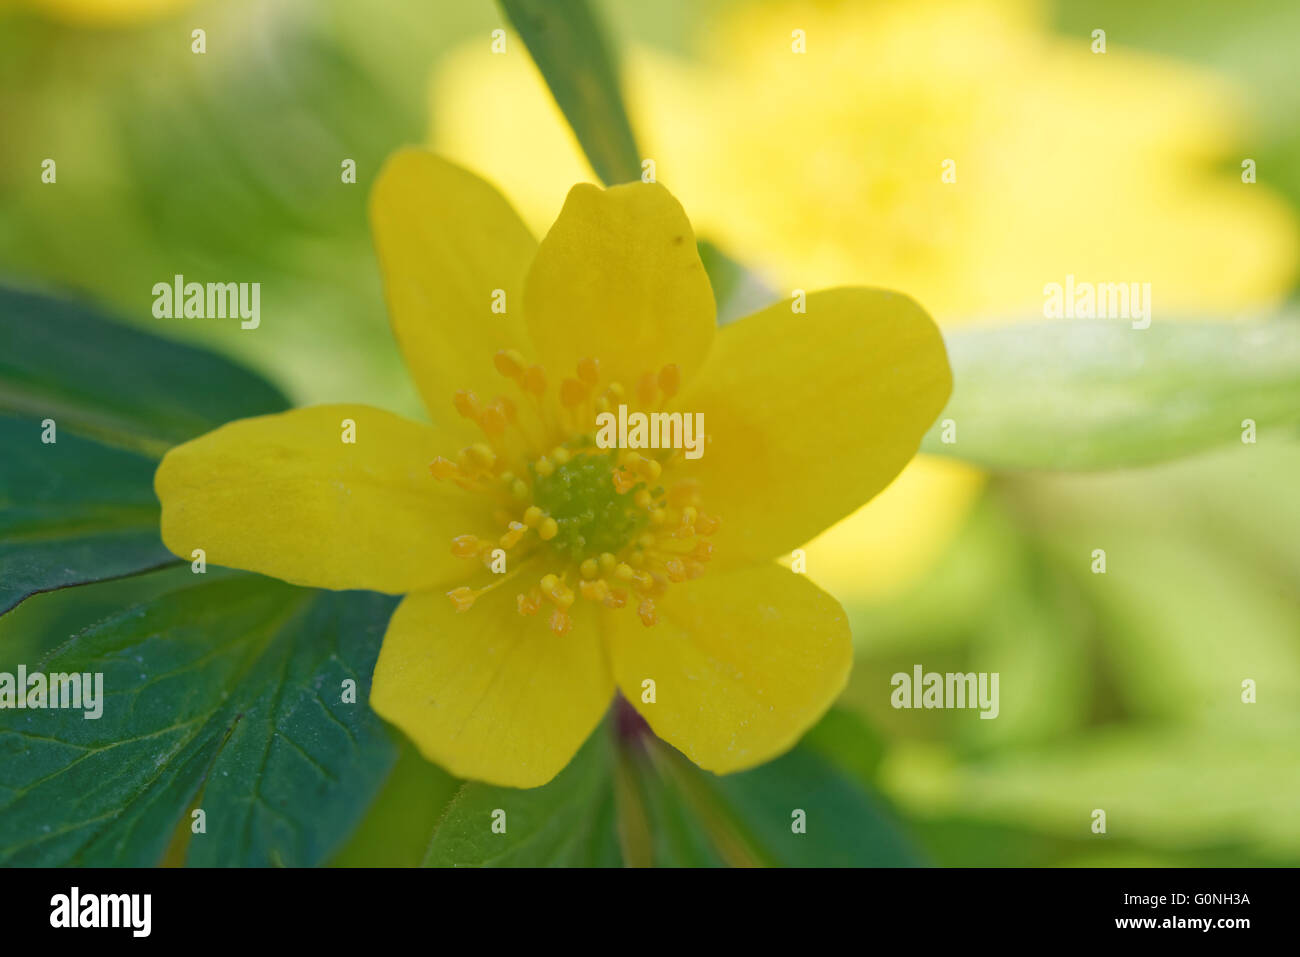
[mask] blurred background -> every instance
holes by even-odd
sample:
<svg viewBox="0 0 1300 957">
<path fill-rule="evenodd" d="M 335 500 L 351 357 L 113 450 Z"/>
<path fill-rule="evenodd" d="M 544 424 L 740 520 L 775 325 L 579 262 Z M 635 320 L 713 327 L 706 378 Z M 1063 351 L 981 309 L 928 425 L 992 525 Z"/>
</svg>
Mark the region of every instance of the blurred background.
<svg viewBox="0 0 1300 957">
<path fill-rule="evenodd" d="M 949 330 L 1041 317 L 1043 284 L 1066 279 L 1151 282 L 1155 321 L 1244 319 L 1294 309 L 1300 256 L 1300 92 L 1295 62 L 1300 6 L 1283 0 L 1214 5 L 933 0 L 900 3 L 608 2 L 595 5 L 623 64 L 623 91 L 640 146 L 707 241 L 745 269 L 714 276 L 723 322 L 794 289 L 867 282 L 914 296 Z M 1300 436 L 1274 434 L 1139 470 L 991 473 L 951 458 L 920 457 L 882 497 L 808 546 L 808 572 L 850 611 L 859 656 L 848 690 L 816 734 L 819 748 L 889 803 L 927 859 L 944 865 L 1300 864 Z M 574 182 L 595 179 L 524 48 L 492 2 L 0 0 L 0 281 L 83 297 L 156 334 L 196 341 L 258 370 L 298 403 L 356 400 L 424 416 L 389 332 L 365 212 L 368 189 L 386 155 L 405 143 L 428 143 L 497 182 L 540 236 Z M 413 863 L 454 782 L 407 751 L 339 863 Z M 262 327 L 153 319 L 151 287 L 173 275 L 262 283 Z M 984 722 L 968 711 L 892 710 L 888 677 L 919 663 L 927 670 L 1000 672 L 1001 716 Z M 114 604 L 90 587 L 22 612 L 49 629 Z M 57 189 L 39 179 L 43 159 L 57 158 Z M 1092 809 L 1106 809 L 1108 834 L 1090 832 Z M 793 30 L 806 31 L 807 55 L 789 55 Z M 1107 549 L 1108 573 L 1092 574 L 1094 548 Z M 1256 680 L 1258 703 L 1242 704 L 1241 681 Z M 493 54 L 491 32 L 507 28 L 507 53 Z M 206 54 L 191 53 L 191 30 L 206 30 Z M 1258 182 L 1242 184 L 1243 160 L 1255 160 Z M 345 159 L 356 161 L 356 185 L 340 181 Z M 945 159 L 954 160 L 955 183 L 940 181 Z"/>
</svg>

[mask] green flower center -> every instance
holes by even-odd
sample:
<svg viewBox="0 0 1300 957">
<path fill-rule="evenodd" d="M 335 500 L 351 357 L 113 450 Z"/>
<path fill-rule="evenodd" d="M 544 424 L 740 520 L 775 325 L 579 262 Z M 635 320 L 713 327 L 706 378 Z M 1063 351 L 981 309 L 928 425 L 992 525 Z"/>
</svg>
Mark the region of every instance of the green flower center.
<svg viewBox="0 0 1300 957">
<path fill-rule="evenodd" d="M 699 482 L 678 474 L 680 454 L 647 455 L 630 448 L 601 450 L 588 430 L 598 414 L 627 403 L 631 393 L 621 383 L 603 379 L 598 359 L 588 356 L 577 363 L 576 378 L 561 378 L 555 398 L 548 400 L 548 376 L 540 365 L 528 365 L 521 354 L 504 349 L 493 356 L 496 370 L 520 390 L 522 405 L 502 395 L 485 402 L 471 391 L 457 391 L 452 402 L 459 413 L 479 426 L 486 440 L 461 449 L 454 461 L 439 455 L 429 465 L 433 477 L 490 496 L 501 535 L 462 534 L 451 539 L 451 554 L 480 564 L 487 570 L 480 586 L 460 585 L 446 593 L 458 612 L 467 612 L 482 595 L 504 586 L 514 590 L 518 614 L 527 617 L 549 610 L 549 628 L 555 635 L 566 635 L 574 623 L 570 611 L 578 598 L 608 610 L 630 606 L 647 628 L 658 622 L 657 602 L 670 585 L 699 578 L 711 556 L 720 518 L 701 512 Z M 674 363 L 638 378 L 635 397 L 640 406 L 655 409 L 677 394 L 681 375 Z"/>
<path fill-rule="evenodd" d="M 533 470 L 535 503 L 558 524 L 558 533 L 547 543 L 557 552 L 578 562 L 605 552 L 618 552 L 636 537 L 647 523 L 647 511 L 633 504 L 633 494 L 618 494 L 613 477 L 617 467 L 616 452 L 581 452 L 563 464 L 558 464 L 548 476 Z"/>
</svg>

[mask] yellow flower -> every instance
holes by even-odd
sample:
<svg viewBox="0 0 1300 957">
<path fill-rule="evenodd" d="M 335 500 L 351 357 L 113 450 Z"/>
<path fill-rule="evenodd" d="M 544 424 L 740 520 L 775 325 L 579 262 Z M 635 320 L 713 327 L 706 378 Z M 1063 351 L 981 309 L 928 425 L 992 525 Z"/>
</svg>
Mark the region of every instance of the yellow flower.
<svg viewBox="0 0 1300 957">
<path fill-rule="evenodd" d="M 844 281 L 906 289 L 942 324 L 1042 316 L 1043 286 L 1072 274 L 1084 281 L 1150 281 L 1157 320 L 1179 314 L 1232 316 L 1281 302 L 1296 275 L 1296 224 L 1284 201 L 1264 184 L 1243 185 L 1235 168 L 1247 156 L 1246 107 L 1223 81 L 1201 69 L 1130 50 L 1112 33 L 1107 54 L 1091 53 L 1091 36 L 1053 36 L 1043 4 L 1026 0 L 800 2 L 735 5 L 695 38 L 700 55 L 690 62 L 634 47 L 627 52 L 625 88 L 642 150 L 692 214 L 700 233 L 770 278 L 781 292 Z M 477 41 L 443 61 L 433 80 L 431 140 L 449 155 L 480 168 L 511 193 L 530 221 L 545 221 L 559 205 L 555 186 L 591 175 L 526 54 L 499 56 Z M 906 584 L 939 554 L 982 486 L 983 473 L 955 461 L 920 457 L 881 498 L 809 547 L 809 575 L 841 595 L 871 593 Z M 803 31 L 806 53 L 792 51 L 795 30 Z M 942 179 L 949 159 L 955 183 Z"/>
<path fill-rule="evenodd" d="M 311 586 L 406 593 L 389 624 L 374 675 L 371 704 L 433 760 L 461 776 L 521 787 L 542 785 L 566 765 L 620 689 L 656 732 L 702 767 L 723 773 L 756 765 L 790 747 L 842 690 L 851 662 L 849 626 L 835 600 L 775 561 L 883 489 L 908 461 L 950 392 L 950 373 L 938 329 L 912 299 L 878 289 L 842 288 L 809 294 L 804 315 L 784 301 L 716 332 L 713 295 L 682 206 L 660 185 L 575 186 L 540 244 L 493 186 L 430 153 L 407 149 L 389 160 L 372 194 L 371 217 L 396 336 L 436 426 L 418 424 L 369 406 L 330 405 L 239 421 L 169 451 L 156 473 L 164 542 L 180 557 L 205 548 L 208 560 Z M 697 459 L 677 449 L 607 450 L 592 443 L 596 416 L 621 404 L 639 412 L 701 413 L 708 442 Z"/>
</svg>

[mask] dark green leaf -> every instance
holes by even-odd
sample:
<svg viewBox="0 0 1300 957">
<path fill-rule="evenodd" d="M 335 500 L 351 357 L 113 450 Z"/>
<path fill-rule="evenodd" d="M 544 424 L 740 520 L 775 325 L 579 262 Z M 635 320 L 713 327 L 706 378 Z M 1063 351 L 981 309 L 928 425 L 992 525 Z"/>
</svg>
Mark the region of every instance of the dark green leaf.
<svg viewBox="0 0 1300 957">
<path fill-rule="evenodd" d="M 158 457 L 170 446 L 187 440 L 234 419 L 283 410 L 288 404 L 278 390 L 257 376 L 212 353 L 166 340 L 105 319 L 86 305 L 0 288 L 0 386 L 0 412 L 31 420 L 33 440 L 39 441 L 39 422 L 54 418 L 60 435 L 73 432 Z"/>
<path fill-rule="evenodd" d="M 641 178 L 641 159 L 620 92 L 616 60 L 587 0 L 499 0 L 501 7 L 522 38 L 599 178 L 607 184 L 635 181 Z"/>
<path fill-rule="evenodd" d="M 523 790 L 471 782 L 464 785 L 435 830 L 424 862 L 426 866 L 618 866 L 621 859 L 615 820 L 615 802 L 611 778 L 612 750 L 607 730 L 599 728 L 568 765 L 553 781 L 539 788 Z M 493 832 L 494 813 L 504 812 L 505 833 Z"/>
<path fill-rule="evenodd" d="M 156 573 L 174 578 L 176 589 L 122 611 L 74 636 L 40 660 L 26 664 L 30 673 L 103 673 L 103 715 L 95 720 L 73 709 L 0 710 L 0 864 L 149 866 L 164 858 L 205 866 L 313 865 L 327 858 L 356 824 L 394 762 L 396 749 L 386 728 L 367 706 L 373 664 L 394 599 L 365 592 L 328 592 L 298 588 L 257 576 L 215 571 L 195 585 L 188 567 Z M 205 811 L 206 833 L 190 833 L 190 810 Z M 356 703 L 343 703 L 343 681 L 356 681 Z"/>
<path fill-rule="evenodd" d="M 801 866 L 913 866 L 923 863 L 884 804 L 811 749 L 801 746 L 775 760 L 748 772 L 719 776 L 700 771 L 675 752 L 659 747 L 657 762 L 665 775 L 675 780 L 683 798 L 705 824 L 726 862 L 735 865 Z M 796 811 L 803 811 L 805 832 L 795 832 Z"/>
<path fill-rule="evenodd" d="M 705 824 L 682 798 L 670 779 L 661 776 L 650 750 L 632 746 L 620 756 L 619 816 L 623 829 L 624 843 L 629 863 L 636 866 L 683 867 L 714 867 L 726 864 Z"/>
<path fill-rule="evenodd" d="M 886 750 L 886 745 L 880 734 L 859 714 L 842 707 L 834 707 L 802 738 L 801 747 L 817 754 L 864 784 L 874 782 Z"/>
<path fill-rule="evenodd" d="M 336 867 L 416 867 L 421 864 L 430 835 L 443 815 L 449 802 L 458 792 L 462 783 L 437 766 L 425 760 L 410 741 L 402 744 L 397 762 L 378 796 L 347 843 L 329 863 Z"/>
<path fill-rule="evenodd" d="M 36 592 L 131 574 L 176 561 L 159 540 L 159 506 L 151 488 L 155 461 L 138 453 L 106 446 L 70 433 L 61 434 L 56 444 L 42 444 L 40 422 L 0 416 L 0 445 L 5 451 L 0 477 L 0 612 L 6 611 Z"/>
<path fill-rule="evenodd" d="M 1068 320 L 1060 319 L 988 329 L 958 330 L 944 334 L 954 372 L 953 398 L 922 444 L 923 451 L 959 457 L 988 467 L 1007 469 L 1096 469 L 1144 465 L 1184 456 L 1241 439 L 1243 420 L 1252 419 L 1261 435 L 1270 430 L 1293 430 L 1300 421 L 1300 322 L 1280 319 L 1265 323 L 1169 321 L 1134 330 L 1127 320 Z M 955 422 L 956 442 L 943 443 L 943 422 Z"/>
<path fill-rule="evenodd" d="M 156 459 L 167 447 L 237 418 L 281 410 L 287 405 L 281 394 L 263 380 L 220 357 L 105 320 L 86 306 L 0 288 L 0 437 L 0 613 L 39 591 L 133 574 L 174 560 L 159 539 L 159 506 L 152 489 Z"/>
</svg>

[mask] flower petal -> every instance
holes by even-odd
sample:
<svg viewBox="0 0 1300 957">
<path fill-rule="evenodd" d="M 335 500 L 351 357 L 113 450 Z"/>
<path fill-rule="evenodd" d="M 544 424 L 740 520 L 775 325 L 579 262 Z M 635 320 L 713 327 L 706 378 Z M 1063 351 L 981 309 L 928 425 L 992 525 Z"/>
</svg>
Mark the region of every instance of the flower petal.
<svg viewBox="0 0 1300 957">
<path fill-rule="evenodd" d="M 711 287 L 698 254 L 694 234 L 680 203 L 660 184 L 632 183 L 604 189 L 583 183 L 571 188 L 559 217 L 541 243 L 525 283 L 525 311 L 532 344 L 549 375 L 571 377 L 580 359 L 599 358 L 605 378 L 633 388 L 642 374 L 676 363 L 685 381 L 702 364 L 715 335 L 715 308 Z"/>
<path fill-rule="evenodd" d="M 390 157 L 377 179 L 370 200 L 370 216 L 394 333 L 434 422 L 456 422 L 451 396 L 459 389 L 472 389 L 485 399 L 504 391 L 507 384 L 492 366 L 497 350 L 513 348 L 528 353 L 527 334 L 523 320 L 523 279 L 538 244 L 505 198 L 493 186 L 466 170 L 426 151 L 406 148 Z M 492 312 L 497 289 L 504 293 L 504 313 Z"/>
<path fill-rule="evenodd" d="M 660 603 L 658 624 L 648 628 L 625 610 L 605 613 L 615 677 L 624 695 L 646 719 L 655 732 L 704 768 L 721 774 L 755 766 L 787 750 L 825 712 L 844 687 L 852 662 L 850 630 L 844 613 L 835 600 L 799 575 L 773 564 L 762 564 L 670 587 Z M 643 680 L 654 679 L 656 702 L 643 703 Z"/>
<path fill-rule="evenodd" d="M 951 375 L 940 333 L 924 310 L 907 296 L 883 290 L 844 288 L 808 294 L 805 314 L 792 314 L 789 302 L 775 305 L 725 327 L 696 383 L 682 395 L 677 406 L 688 412 L 702 412 L 709 442 L 700 458 L 686 464 L 686 473 L 700 482 L 704 510 L 721 518 L 721 528 L 714 536 L 714 565 L 732 566 L 785 554 L 855 510 L 887 486 L 913 456 L 924 433 L 943 408 L 951 391 Z"/>
<path fill-rule="evenodd" d="M 377 661 L 371 695 L 372 708 L 411 738 L 423 755 L 458 776 L 511 787 L 535 787 L 546 783 L 562 770 L 600 721 L 615 690 L 596 625 L 596 612 L 582 603 L 574 607 L 574 627 L 566 635 L 556 635 L 547 627 L 545 614 L 521 619 L 516 610 L 515 591 L 505 586 L 483 596 L 467 611 L 459 614 L 444 594 L 423 592 L 406 596 L 392 617 Z"/>
<path fill-rule="evenodd" d="M 155 490 L 162 504 L 161 535 L 169 550 L 189 561 L 194 549 L 203 549 L 209 563 L 259 572 L 301 585 L 338 589 L 360 588 L 399 593 L 461 579 L 468 573 L 464 560 L 450 555 L 450 541 L 455 535 L 491 530 L 490 516 L 476 518 L 474 498 L 456 487 L 433 479 L 427 464 L 448 446 L 437 430 L 364 405 L 325 405 L 236 421 L 167 451 L 155 475 Z M 355 423 L 355 443 L 344 442 L 344 419 Z"/>
</svg>

